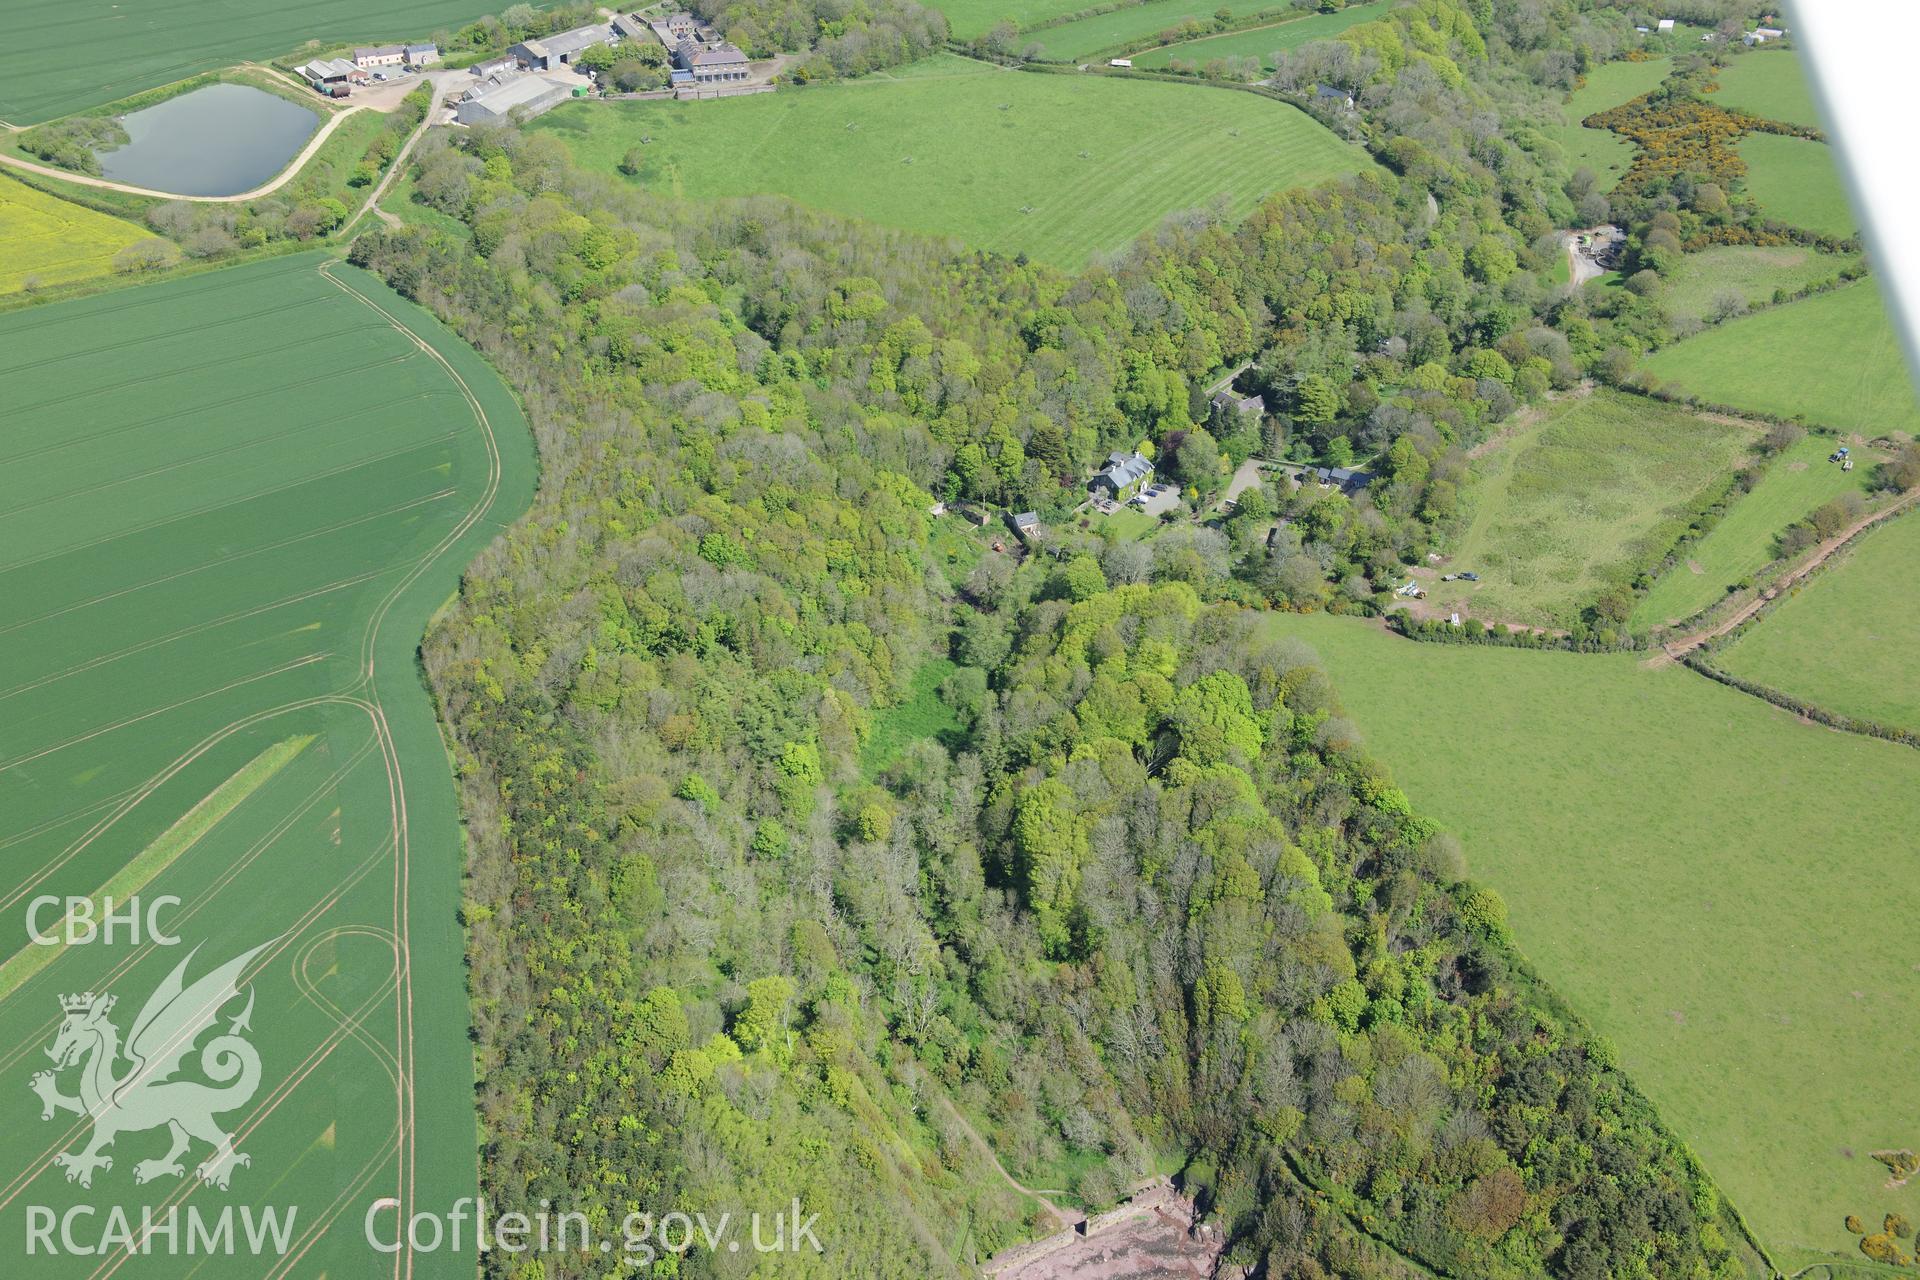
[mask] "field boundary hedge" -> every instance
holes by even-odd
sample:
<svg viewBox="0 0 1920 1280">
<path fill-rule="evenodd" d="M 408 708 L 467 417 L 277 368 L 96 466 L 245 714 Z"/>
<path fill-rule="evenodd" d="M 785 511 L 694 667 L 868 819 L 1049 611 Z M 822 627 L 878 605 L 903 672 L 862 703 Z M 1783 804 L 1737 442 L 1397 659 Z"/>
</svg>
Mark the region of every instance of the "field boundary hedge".
<svg viewBox="0 0 1920 1280">
<path fill-rule="evenodd" d="M 1324 122 L 1308 110 L 1301 95 L 1287 93 L 1263 82 L 1251 83 L 1219 80 L 1195 74 L 1133 68 L 1110 68 L 1103 66 L 1082 73 L 1075 65 L 1051 62 L 1014 60 L 1011 64 L 1022 70 L 1043 74 L 1098 75 L 1110 78 L 1133 79 L 1206 87 L 1248 93 L 1290 106 L 1324 126 Z M 1362 147 L 1371 155 L 1378 160 L 1371 147 Z"/>
<path fill-rule="evenodd" d="M 1686 526 L 1670 544 L 1664 554 L 1649 567 L 1642 567 L 1635 574 L 1630 588 L 1637 600 L 1644 598 L 1662 578 L 1679 567 L 1685 552 L 1702 540 L 1716 528 L 1739 500 L 1750 495 L 1769 471 L 1777 464 L 1779 453 L 1768 451 L 1760 462 L 1737 470 L 1724 481 L 1717 496 L 1703 505 L 1697 503 Z M 1763 573 L 1783 558 L 1777 557 L 1755 573 Z M 1710 605 L 1689 616 L 1687 620 L 1714 607 Z"/>
<path fill-rule="evenodd" d="M 1045 18 L 1028 26 L 1016 27 L 1019 34 L 1024 36 L 1034 32 L 1049 30 L 1075 22 L 1128 9 L 1144 7 L 1151 0 L 1112 0 L 1112 2 L 1092 5 L 1075 11 Z"/>
<path fill-rule="evenodd" d="M 1665 549 L 1657 553 L 1649 551 L 1638 564 L 1630 563 L 1626 566 L 1626 587 L 1636 599 L 1644 596 L 1658 578 L 1676 563 L 1681 553 L 1717 526 L 1733 504 L 1750 492 L 1758 481 L 1743 486 L 1743 477 L 1750 475 L 1751 467 L 1742 467 L 1703 489 L 1690 500 L 1683 511 L 1665 519 L 1652 533 L 1658 534 L 1667 529 L 1675 530 L 1665 541 Z"/>
<path fill-rule="evenodd" d="M 1920 732 L 1888 726 L 1869 719 L 1848 716 L 1828 709 L 1771 686 L 1740 677 L 1712 664 L 1698 649 L 1680 659 L 1685 665 L 1708 678 L 1829 728 L 1893 742 L 1920 750 Z"/>
<path fill-rule="evenodd" d="M 1177 47 L 1218 36 L 1237 34 L 1248 31 L 1283 27 L 1319 15 L 1314 11 L 1299 12 L 1274 20 L 1274 11 L 1249 15 L 1243 19 L 1230 19 L 1225 26 L 1215 26 L 1197 35 L 1169 42 L 1159 40 L 1166 31 L 1156 32 L 1150 37 L 1121 42 L 1095 51 L 1088 56 L 1094 58 L 1108 58 Z"/>
<path fill-rule="evenodd" d="M 1773 614 L 1785 602 L 1798 594 L 1804 587 L 1837 566 L 1848 562 L 1861 539 L 1912 514 L 1914 507 L 1869 524 L 1844 545 L 1841 553 L 1834 554 L 1796 581 L 1792 588 L 1774 597 L 1733 629 L 1684 655 L 1680 661 L 1703 676 L 1829 728 L 1920 749 L 1920 731 L 1884 724 L 1871 718 L 1846 715 L 1764 683 L 1744 678 L 1714 664 L 1711 657 L 1734 643 L 1749 630 Z"/>
<path fill-rule="evenodd" d="M 1457 627 L 1443 619 L 1415 619 L 1407 609 L 1399 608 L 1385 615 L 1390 630 L 1411 641 L 1447 645 L 1500 647 L 1588 654 L 1642 652 L 1651 647 L 1650 642 L 1615 628 L 1589 628 L 1582 622 L 1581 629 L 1560 632 L 1496 622 L 1490 625 L 1477 618 L 1467 618 Z M 1611 633 L 1616 637 L 1609 642 L 1601 633 Z"/>
<path fill-rule="evenodd" d="M 1840 429 L 1829 424 L 1809 421 L 1802 415 L 1788 416 L 1705 399 L 1692 393 L 1671 391 L 1662 385 L 1650 385 L 1633 378 L 1616 385 L 1615 389 L 1691 409 L 1768 424 L 1800 427 L 1813 434 L 1838 438 L 1842 433 Z"/>
</svg>

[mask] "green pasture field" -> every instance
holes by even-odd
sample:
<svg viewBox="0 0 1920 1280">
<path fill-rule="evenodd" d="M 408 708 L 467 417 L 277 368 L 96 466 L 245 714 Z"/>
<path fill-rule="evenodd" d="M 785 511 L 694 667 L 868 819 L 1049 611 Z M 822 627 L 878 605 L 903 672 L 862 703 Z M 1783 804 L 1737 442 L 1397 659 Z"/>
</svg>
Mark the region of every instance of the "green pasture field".
<svg viewBox="0 0 1920 1280">
<path fill-rule="evenodd" d="M 1858 262 L 1858 255 L 1822 253 L 1806 245 L 1775 246 L 1716 246 L 1684 255 L 1677 270 L 1665 280 L 1659 300 L 1673 319 L 1702 320 L 1722 295 L 1737 294 L 1751 306 L 1770 302 L 1777 288 L 1786 288 L 1790 294 L 1806 286 L 1838 280 L 1842 271 Z"/>
<path fill-rule="evenodd" d="M 1749 167 L 1745 185 L 1767 217 L 1822 234 L 1843 237 L 1855 234 L 1858 224 L 1830 149 L 1825 143 L 1777 134 L 1756 133 L 1747 135 L 1738 145 L 1739 154 Z"/>
<path fill-rule="evenodd" d="M 1391 0 L 1377 0 L 1373 3 L 1354 5 L 1336 14 L 1311 16 L 1263 27 L 1200 38 L 1134 55 L 1132 61 L 1139 68 L 1167 68 L 1176 62 L 1201 66 L 1215 59 L 1231 57 L 1258 57 L 1269 70 L 1275 65 L 1272 55 L 1317 40 L 1329 39 L 1354 26 L 1378 18 L 1394 6 Z"/>
<path fill-rule="evenodd" d="M 1870 462 L 1865 456 L 1851 473 L 1827 460 L 1836 445 L 1831 437 L 1807 436 L 1772 462 L 1759 485 L 1735 502 L 1718 524 L 1687 550 L 1682 561 L 1662 576 L 1642 599 L 1630 621 L 1636 629 L 1684 620 L 1723 597 L 1729 587 L 1773 561 L 1776 535 L 1844 491 L 1864 492 L 1871 478 Z"/>
<path fill-rule="evenodd" d="M 1896 515 L 1888 523 L 1861 536 L 1841 561 L 1831 562 L 1735 640 L 1715 661 L 1731 673 L 1783 690 L 1829 710 L 1911 730 L 1920 730 L 1920 673 L 1914 661 L 1920 650 L 1920 603 L 1910 585 L 1920 558 L 1920 518 Z"/>
<path fill-rule="evenodd" d="M 111 0 L 14 0 L 7 14 L 14 37 L 0 52 L 0 120 L 19 127 L 63 116 L 242 61 L 260 61 L 311 47 L 314 52 L 342 43 L 424 38 L 495 11 L 477 0 L 343 0 L 323 5 L 209 4 L 202 0 L 148 0 L 136 6 Z"/>
<path fill-rule="evenodd" d="M 1301 17 L 1286 0 L 1227 0 L 1226 5 L 1204 5 L 1191 0 L 1147 0 L 1143 4 L 1132 5 L 1084 19 L 1028 33 L 1024 39 L 1042 44 L 1049 59 L 1075 60 L 1100 51 L 1153 41 L 1161 32 L 1179 28 L 1189 19 L 1210 26 L 1215 11 L 1225 6 L 1235 18 L 1265 16 L 1277 20 Z"/>
<path fill-rule="evenodd" d="M 1643 61 L 1613 61 L 1591 68 L 1582 86 L 1570 94 L 1563 110 L 1567 123 L 1547 127 L 1547 131 L 1561 146 L 1568 158 L 1569 170 L 1587 166 L 1602 178 L 1602 189 L 1610 189 L 1625 174 L 1633 159 L 1635 148 L 1629 140 L 1609 130 L 1588 128 L 1579 123 L 1590 115 L 1624 104 L 1649 92 L 1665 80 L 1672 70 L 1672 58 L 1658 57 Z"/>
<path fill-rule="evenodd" d="M 542 116 L 532 127 L 565 140 L 580 164 L 612 174 L 627 149 L 639 144 L 645 160 L 636 183 L 677 196 L 712 199 L 775 193 L 818 208 L 922 234 L 955 236 L 980 249 L 1019 253 L 1073 270 L 1097 254 L 1119 249 L 1172 213 L 1220 202 L 1240 216 L 1270 191 L 1313 184 L 1372 166 L 1368 157 L 1289 105 L 1237 91 L 1117 78 L 1015 72 L 944 54 L 937 65 L 951 71 L 704 102 L 571 103 Z"/>
<path fill-rule="evenodd" d="M 1540 419 L 1480 462 L 1468 492 L 1472 516 L 1447 568 L 1481 574 L 1480 583 L 1429 581 L 1429 605 L 1484 620 L 1554 627 L 1575 622 L 1581 609 L 1611 586 L 1624 585 L 1650 552 L 1656 554 L 1675 533 L 1673 518 L 1735 465 L 1753 438 L 1749 433 L 1649 399 L 1603 392 L 1551 405 Z"/>
<path fill-rule="evenodd" d="M 458 901 L 462 840 L 445 751 L 414 661 L 420 632 L 473 555 L 531 498 L 531 445 L 514 399 L 474 351 L 365 273 L 308 253 L 0 315 L 0 599 L 0 1027 L 0 1184 L 0 1256 L 25 1256 L 26 1205 L 122 1207 L 137 1225 L 142 1206 L 294 1211 L 285 1253 L 138 1258 L 125 1275 L 180 1277 L 391 1274 L 395 1261 L 369 1249 L 361 1223 L 379 1197 L 443 1206 L 476 1188 L 476 1132 Z M 209 1147 L 196 1142 L 182 1176 L 136 1184 L 136 1166 L 166 1152 L 166 1130 L 122 1133 L 87 1189 L 64 1179 L 54 1155 L 84 1149 L 89 1124 L 63 1112 L 46 1122 L 27 1084 L 59 1027 L 63 992 L 112 992 L 121 1033 L 180 962 L 187 982 L 264 945 L 217 1021 L 223 1034 L 253 999 L 246 1035 L 261 1059 L 260 1087 L 217 1115 L 250 1159 L 223 1193 L 193 1177 Z M 177 897 L 157 921 L 180 945 L 122 935 L 31 956 L 27 925 L 58 926 L 67 898 Z M 39 1258 L 35 1276 L 85 1276 L 126 1261 L 117 1245 L 97 1257 Z M 420 1256 L 415 1276 L 470 1274 L 472 1256 Z M 195 1050 L 181 1076 L 207 1079 Z"/>
<path fill-rule="evenodd" d="M 1846 1214 L 1877 1223 L 1890 1210 L 1920 1217 L 1920 1183 L 1894 1191 L 1869 1151 L 1914 1145 L 1920 1102 L 1899 1084 L 1920 1009 L 1906 936 L 1911 912 L 1897 887 L 1911 879 L 1912 832 L 1920 822 L 1920 752 L 1811 725 L 1675 665 L 1653 669 L 1636 655 L 1589 655 L 1414 643 L 1355 619 L 1274 614 L 1270 626 L 1317 649 L 1371 752 L 1390 766 L 1416 807 L 1462 840 L 1471 875 L 1504 895 L 1520 948 L 1581 1015 L 1617 1046 L 1626 1069 L 1693 1149 L 1788 1274 L 1817 1262 L 1860 1259 Z"/>
<path fill-rule="evenodd" d="M 1920 432 L 1920 407 L 1902 347 L 1871 278 L 1834 290 L 1722 324 L 1653 354 L 1643 366 L 1670 390 L 1692 394 L 1710 402 L 1817 423 L 1873 437 L 1888 431 Z"/>
<path fill-rule="evenodd" d="M 987 32 L 1003 21 L 1010 21 L 1020 30 L 1094 6 L 1089 0 L 949 0 L 933 7 L 939 8 L 948 18 L 950 35 L 957 40 L 970 41 Z"/>
<path fill-rule="evenodd" d="M 1718 87 L 1711 100 L 1723 107 L 1740 110 L 1762 118 L 1816 127 L 1823 124 L 1802 62 L 1792 50 L 1761 47 L 1736 56 L 1717 74 Z"/>
<path fill-rule="evenodd" d="M 130 245 L 157 238 L 131 224 L 60 199 L 10 179 L 0 178 L 0 294 L 15 292 L 28 285 L 51 286 L 95 278 L 110 273 L 116 255 Z"/>
</svg>

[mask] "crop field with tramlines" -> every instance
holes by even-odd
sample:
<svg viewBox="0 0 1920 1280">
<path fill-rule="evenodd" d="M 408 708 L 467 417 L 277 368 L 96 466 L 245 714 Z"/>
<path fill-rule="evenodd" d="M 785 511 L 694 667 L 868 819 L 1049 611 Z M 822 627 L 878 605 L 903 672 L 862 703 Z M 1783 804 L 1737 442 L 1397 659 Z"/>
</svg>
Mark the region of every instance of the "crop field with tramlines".
<svg viewBox="0 0 1920 1280">
<path fill-rule="evenodd" d="M 0 317 L 0 372 L 9 388 L 0 429 L 0 969 L 0 1252 L 24 1257 L 30 1210 L 182 1208 L 280 1213 L 285 1251 L 232 1257 L 139 1257 L 127 1276 L 393 1275 L 401 1264 L 368 1248 L 361 1225 L 370 1203 L 470 1195 L 476 1178 L 456 906 L 461 844 L 443 751 L 412 657 L 424 622 L 479 546 L 524 505 L 531 483 L 527 436 L 514 401 L 473 351 L 366 274 L 310 253 Z M 259 1068 L 228 1075 L 217 1124 L 247 1160 L 214 1161 L 212 1140 L 193 1136 L 176 1172 L 167 1167 L 169 1119 L 195 1130 L 175 1103 L 142 1102 L 140 1068 L 107 1066 L 116 1051 L 153 1064 L 170 980 L 186 984 L 171 1009 L 196 997 L 198 980 L 245 956 L 229 994 L 197 1024 L 250 1043 Z M 108 1276 L 130 1260 L 123 1242 L 97 1256 L 42 1259 L 33 1274 Z M 88 938 L 83 920 L 107 915 L 107 899 L 142 902 L 141 935 Z M 47 1082 L 45 1047 L 74 1045 Z M 95 1134 L 125 1122 L 113 1145 L 92 1149 Z M 88 1082 L 114 1085 L 90 1105 Z"/>
<path fill-rule="evenodd" d="M 17 38 L 0 49 L 0 119 L 19 127 L 66 115 L 237 62 L 272 58 L 307 45 L 422 37 L 436 30 L 449 30 L 490 11 L 477 0 L 341 0 L 321 5 L 261 4 L 210 4 L 203 0 L 147 0 L 137 5 L 108 0 L 13 0 L 6 9 L 10 28 Z"/>
</svg>

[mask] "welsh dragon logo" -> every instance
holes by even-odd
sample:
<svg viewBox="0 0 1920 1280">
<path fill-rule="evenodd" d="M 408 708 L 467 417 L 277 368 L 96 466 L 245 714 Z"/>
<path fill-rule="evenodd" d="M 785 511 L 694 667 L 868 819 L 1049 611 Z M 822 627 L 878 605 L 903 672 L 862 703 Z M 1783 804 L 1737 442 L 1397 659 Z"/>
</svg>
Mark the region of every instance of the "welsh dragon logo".
<svg viewBox="0 0 1920 1280">
<path fill-rule="evenodd" d="M 64 1111 L 93 1119 L 93 1135 L 82 1150 L 61 1152 L 54 1158 L 68 1180 L 89 1188 L 96 1169 L 112 1170 L 112 1158 L 103 1152 L 121 1135 L 167 1126 L 172 1145 L 162 1158 L 140 1160 L 133 1168 L 136 1183 L 185 1174 L 181 1160 L 196 1140 L 214 1148 L 194 1171 L 204 1183 L 227 1190 L 235 1166 L 250 1165 L 250 1157 L 233 1149 L 232 1137 L 214 1118 L 247 1104 L 259 1087 L 262 1066 L 256 1049 L 241 1033 L 248 1031 L 254 993 L 249 987 L 246 1007 L 200 1050 L 199 1069 L 213 1084 L 174 1078 L 203 1032 L 217 1021 L 222 1007 L 239 994 L 237 983 L 246 966 L 267 944 L 263 944 L 185 986 L 183 979 L 197 949 L 180 962 L 147 1000 L 122 1043 L 120 1029 L 109 1019 L 117 997 L 89 992 L 60 997 L 64 1018 L 47 1055 L 56 1066 L 34 1075 L 29 1085 L 43 1102 L 42 1120 Z M 76 1066 L 79 1070 L 77 1097 L 60 1092 L 58 1076 Z"/>
</svg>

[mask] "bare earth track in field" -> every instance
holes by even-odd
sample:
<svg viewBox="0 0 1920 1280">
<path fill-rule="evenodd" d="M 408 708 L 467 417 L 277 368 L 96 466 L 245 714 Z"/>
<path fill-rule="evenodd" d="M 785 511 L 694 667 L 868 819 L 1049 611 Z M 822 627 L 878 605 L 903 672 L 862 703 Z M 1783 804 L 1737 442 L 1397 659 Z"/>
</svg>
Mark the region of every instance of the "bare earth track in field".
<svg viewBox="0 0 1920 1280">
<path fill-rule="evenodd" d="M 1920 500 L 1920 488 L 1906 494 L 1882 510 L 1863 517 L 1837 534 L 1821 543 L 1809 559 L 1724 619 L 1716 624 L 1663 643 L 1664 660 L 1677 660 L 1703 645 L 1729 633 L 1751 618 L 1783 591 L 1803 579 L 1871 527 L 1911 507 Z"/>
</svg>

